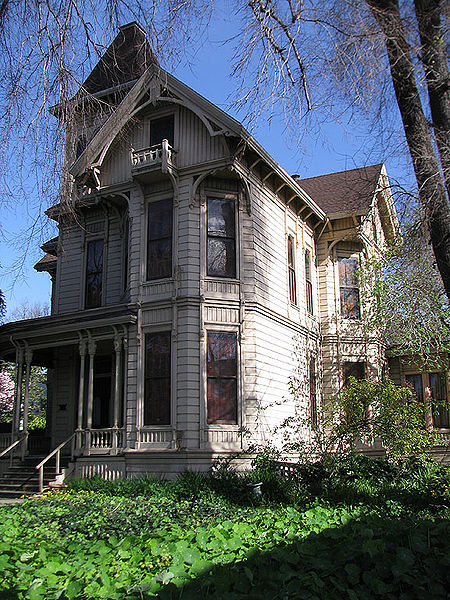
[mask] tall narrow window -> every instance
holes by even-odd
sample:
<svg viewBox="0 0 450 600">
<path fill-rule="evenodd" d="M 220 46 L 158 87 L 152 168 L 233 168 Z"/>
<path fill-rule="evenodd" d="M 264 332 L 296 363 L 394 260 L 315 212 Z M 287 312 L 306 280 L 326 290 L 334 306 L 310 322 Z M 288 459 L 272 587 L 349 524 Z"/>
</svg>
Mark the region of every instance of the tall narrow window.
<svg viewBox="0 0 450 600">
<path fill-rule="evenodd" d="M 156 202 L 150 203 L 148 210 L 148 235 L 147 258 L 147 280 L 171 277 L 172 273 L 172 240 L 173 218 L 173 204 L 171 199 L 167 199 Z"/>
<path fill-rule="evenodd" d="M 171 385 L 170 387 L 171 373 L 171 332 L 156 332 L 146 334 L 145 339 L 145 386 L 144 409 L 144 425 L 169 425 L 171 417 L 170 405 Z"/>
<path fill-rule="evenodd" d="M 316 381 L 316 363 L 314 358 L 311 358 L 309 362 L 309 381 L 310 403 L 310 416 L 311 424 L 314 428 L 318 423 L 317 406 L 317 397 L 316 388 L 317 390 Z"/>
<path fill-rule="evenodd" d="M 446 379 L 444 373 L 430 373 L 429 376 L 430 387 L 432 399 L 432 414 L 434 426 L 438 428 L 450 428 L 450 417 L 447 399 Z"/>
<path fill-rule="evenodd" d="M 237 424 L 237 370 L 236 347 L 236 333 L 209 332 L 207 338 L 207 424 Z"/>
<path fill-rule="evenodd" d="M 122 255 L 123 259 L 123 286 L 122 286 L 124 293 L 128 288 L 128 279 L 129 273 L 128 269 L 129 253 L 129 232 L 130 224 L 128 216 L 125 216 L 123 224 L 123 251 Z"/>
<path fill-rule="evenodd" d="M 340 310 L 341 316 L 345 318 L 356 319 L 360 319 L 360 308 L 359 291 L 357 278 L 358 260 L 354 258 L 338 257 L 340 293 Z"/>
<path fill-rule="evenodd" d="M 293 236 L 288 236 L 287 243 L 288 267 L 289 289 L 289 299 L 292 304 L 297 304 L 296 285 L 295 260 L 295 244 Z"/>
<path fill-rule="evenodd" d="M 87 245 L 86 275 L 85 298 L 85 308 L 93 308 L 100 307 L 102 303 L 103 263 L 103 257 L 104 241 L 100 239 L 89 241 Z"/>
<path fill-rule="evenodd" d="M 311 262 L 311 254 L 309 250 L 305 250 L 305 273 L 306 295 L 306 304 L 308 313 L 312 315 L 313 313 L 313 290 L 312 285 Z"/>
<path fill-rule="evenodd" d="M 232 278 L 236 278 L 236 238 L 235 215 L 235 204 L 234 200 L 212 198 L 208 198 L 207 203 L 207 275 L 212 276 Z"/>
<path fill-rule="evenodd" d="M 150 122 L 150 146 L 161 145 L 163 139 L 167 139 L 171 147 L 174 143 L 174 118 L 173 114 L 168 116 L 155 119 Z"/>
</svg>

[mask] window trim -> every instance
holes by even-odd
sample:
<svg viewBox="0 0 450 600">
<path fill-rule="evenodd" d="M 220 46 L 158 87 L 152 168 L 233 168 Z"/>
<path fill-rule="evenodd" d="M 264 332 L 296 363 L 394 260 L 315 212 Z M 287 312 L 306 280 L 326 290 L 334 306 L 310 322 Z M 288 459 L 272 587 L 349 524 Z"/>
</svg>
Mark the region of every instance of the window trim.
<svg viewBox="0 0 450 600">
<path fill-rule="evenodd" d="M 176 231 L 176 222 L 175 205 L 173 193 L 167 193 L 150 198 L 146 200 L 145 220 L 144 249 L 145 260 L 143 265 L 144 273 L 144 284 L 150 284 L 161 281 L 169 281 L 173 279 L 175 264 L 176 242 L 175 229 Z M 148 277 L 149 242 L 149 229 L 150 209 L 150 205 L 169 200 L 172 202 L 172 221 L 171 244 L 171 275 L 166 277 L 152 278 Z"/>
<path fill-rule="evenodd" d="M 108 246 L 107 239 L 104 232 L 101 233 L 89 234 L 85 236 L 84 243 L 83 271 L 82 276 L 82 294 L 80 295 L 82 299 L 82 310 L 95 310 L 96 308 L 100 308 L 106 305 L 106 285 L 107 281 L 106 277 L 107 265 L 107 254 Z M 95 307 L 87 307 L 87 283 L 88 249 L 89 243 L 102 240 L 103 244 L 102 278 L 101 299 L 101 303 Z"/>
<path fill-rule="evenodd" d="M 200 255 L 201 263 L 201 272 L 204 279 L 211 280 L 232 282 L 236 282 L 240 281 L 240 260 L 241 252 L 240 248 L 241 238 L 241 220 L 239 216 L 239 195 L 234 192 L 222 192 L 216 189 L 207 188 L 203 190 L 201 194 L 203 209 L 203 215 L 202 222 L 203 224 L 202 247 Z M 235 232 L 235 276 L 231 277 L 216 275 L 208 275 L 208 198 L 223 200 L 231 200 L 234 202 Z"/>
</svg>

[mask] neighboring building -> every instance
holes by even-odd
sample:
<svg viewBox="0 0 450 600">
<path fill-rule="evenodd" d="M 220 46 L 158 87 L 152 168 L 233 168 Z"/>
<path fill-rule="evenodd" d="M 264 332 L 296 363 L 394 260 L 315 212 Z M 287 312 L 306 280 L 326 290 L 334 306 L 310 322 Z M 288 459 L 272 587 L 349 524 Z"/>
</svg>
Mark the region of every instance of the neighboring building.
<svg viewBox="0 0 450 600">
<path fill-rule="evenodd" d="M 46 255 L 35 268 L 50 273 L 53 283 L 51 316 L 6 324 L 0 328 L 0 358 L 17 361 L 17 381 L 24 381 L 22 396 L 16 389 L 15 430 L 28 428 L 22 417 L 27 401 L 27 379 L 31 363 L 50 368 L 47 429 L 52 449 L 75 434 L 73 452 L 76 474 L 100 473 L 111 476 L 148 472 L 170 474 L 189 469 L 207 469 L 215 458 L 248 448 L 250 444 L 276 440 L 275 426 L 304 407 L 315 420 L 321 400 L 337 393 L 349 375 L 380 377 L 386 362 L 382 340 L 363 329 L 356 272 L 365 258 L 381 252 L 387 239 L 396 235 L 397 223 L 385 167 L 380 165 L 302 180 L 288 175 L 238 122 L 159 67 L 140 28 L 134 22 L 123 28 L 75 97 L 67 130 L 66 164 L 70 165 L 64 199 L 47 213 L 58 223 L 59 235 L 42 246 Z M 295 399 L 291 396 L 289 382 L 295 380 L 298 392 Z M 66 119 L 62 107 L 54 108 L 56 117 Z"/>
</svg>

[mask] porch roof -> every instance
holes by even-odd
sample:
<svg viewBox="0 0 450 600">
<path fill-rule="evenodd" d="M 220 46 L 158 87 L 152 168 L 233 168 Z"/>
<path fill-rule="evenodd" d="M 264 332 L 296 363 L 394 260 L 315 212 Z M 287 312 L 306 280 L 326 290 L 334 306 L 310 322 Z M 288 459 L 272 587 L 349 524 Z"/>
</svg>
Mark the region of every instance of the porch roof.
<svg viewBox="0 0 450 600">
<path fill-rule="evenodd" d="M 102 338 L 112 335 L 115 327 L 119 327 L 135 323 L 137 319 L 137 307 L 133 305 L 105 307 L 60 315 L 54 315 L 6 323 L 0 327 L 0 358 L 7 361 L 15 361 L 16 344 L 26 343 L 32 350 L 51 348 L 78 343 L 83 332 L 88 332 L 95 338 Z"/>
</svg>

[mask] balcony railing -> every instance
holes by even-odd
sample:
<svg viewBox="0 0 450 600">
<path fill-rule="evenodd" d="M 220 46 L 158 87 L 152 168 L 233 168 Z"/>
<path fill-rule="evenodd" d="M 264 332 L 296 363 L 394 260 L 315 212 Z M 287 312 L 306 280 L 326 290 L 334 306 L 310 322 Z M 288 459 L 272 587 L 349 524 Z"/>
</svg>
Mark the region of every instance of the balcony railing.
<svg viewBox="0 0 450 600">
<path fill-rule="evenodd" d="M 168 167 L 173 166 L 173 160 L 174 150 L 169 144 L 167 140 L 162 140 L 162 144 L 158 144 L 139 150 L 131 149 L 131 168 L 133 172 L 151 169 L 155 167 L 160 167 L 162 172 L 167 172 Z"/>
</svg>

